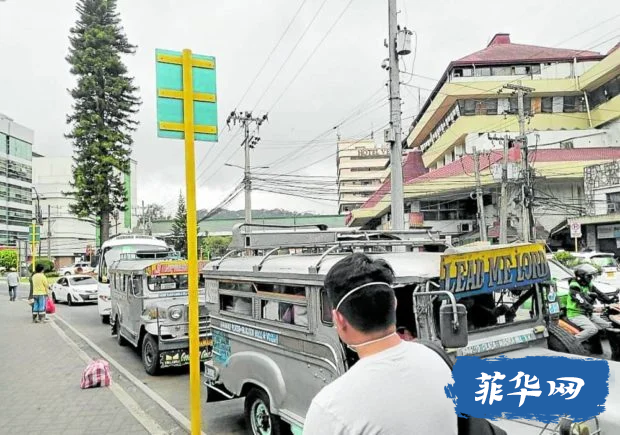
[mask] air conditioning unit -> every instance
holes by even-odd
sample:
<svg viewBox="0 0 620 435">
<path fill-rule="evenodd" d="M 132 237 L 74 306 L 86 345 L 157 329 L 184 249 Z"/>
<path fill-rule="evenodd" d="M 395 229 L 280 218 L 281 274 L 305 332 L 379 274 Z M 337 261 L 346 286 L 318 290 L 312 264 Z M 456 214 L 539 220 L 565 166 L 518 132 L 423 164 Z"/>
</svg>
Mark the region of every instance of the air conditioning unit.
<svg viewBox="0 0 620 435">
<path fill-rule="evenodd" d="M 607 213 L 614 213 L 618 211 L 619 211 L 618 203 L 608 203 L 607 206 Z"/>
<path fill-rule="evenodd" d="M 463 233 L 472 231 L 472 224 L 470 223 L 459 223 L 457 227 L 459 232 Z"/>
</svg>

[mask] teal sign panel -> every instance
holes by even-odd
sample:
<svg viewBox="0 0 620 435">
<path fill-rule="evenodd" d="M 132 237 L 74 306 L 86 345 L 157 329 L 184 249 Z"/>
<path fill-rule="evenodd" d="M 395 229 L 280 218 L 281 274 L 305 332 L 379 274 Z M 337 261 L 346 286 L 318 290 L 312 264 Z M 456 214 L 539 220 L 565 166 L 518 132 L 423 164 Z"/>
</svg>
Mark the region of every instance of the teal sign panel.
<svg viewBox="0 0 620 435">
<path fill-rule="evenodd" d="M 178 139 L 184 139 L 183 81 L 182 52 L 156 49 L 157 120 L 158 137 Z M 192 54 L 192 73 L 195 140 L 214 142 L 218 140 L 216 77 L 215 58 L 211 56 Z"/>
</svg>

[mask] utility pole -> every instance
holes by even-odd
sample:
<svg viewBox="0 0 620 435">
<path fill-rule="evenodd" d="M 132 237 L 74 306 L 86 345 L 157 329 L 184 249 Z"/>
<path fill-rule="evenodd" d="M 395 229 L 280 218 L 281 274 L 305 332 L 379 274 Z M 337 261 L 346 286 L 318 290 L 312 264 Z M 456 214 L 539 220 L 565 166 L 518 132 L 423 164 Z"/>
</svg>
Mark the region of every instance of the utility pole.
<svg viewBox="0 0 620 435">
<path fill-rule="evenodd" d="M 260 139 L 258 136 L 251 136 L 250 131 L 251 124 L 256 124 L 256 132 L 259 132 L 261 124 L 269 119 L 267 113 L 260 117 L 254 117 L 251 112 L 237 112 L 235 109 L 228 117 L 226 121 L 229 128 L 232 121 L 234 126 L 238 123 L 243 126 L 244 132 L 244 140 L 242 144 L 245 152 L 244 177 L 245 197 L 245 224 L 252 224 L 251 184 L 250 150 L 253 149 Z M 250 232 L 250 226 L 245 230 Z"/>
<path fill-rule="evenodd" d="M 508 209 L 507 211 L 508 203 L 507 187 L 508 179 L 508 137 L 506 134 L 503 141 L 502 177 L 501 180 L 500 205 L 500 244 L 507 244 L 507 221 Z"/>
<path fill-rule="evenodd" d="M 487 232 L 486 222 L 484 212 L 483 190 L 482 189 L 480 175 L 480 156 L 476 148 L 477 147 L 473 147 L 473 153 L 475 169 L 476 189 L 476 197 L 477 201 L 478 217 L 480 236 L 481 241 L 485 242 L 488 241 Z"/>
<path fill-rule="evenodd" d="M 389 34 L 388 39 L 389 61 L 389 92 L 390 114 L 390 127 L 386 132 L 386 142 L 391 142 L 391 226 L 392 230 L 404 230 L 404 197 L 402 163 L 401 110 L 399 68 L 397 40 L 399 31 L 397 21 L 397 0 L 388 0 L 388 26 Z"/>
<path fill-rule="evenodd" d="M 531 184 L 531 171 L 529 165 L 527 139 L 525 129 L 525 121 L 524 98 L 525 94 L 532 92 L 536 89 L 523 86 L 519 80 L 517 84 L 506 84 L 501 89 L 509 89 L 514 91 L 517 97 L 519 130 L 519 137 L 517 138 L 521 145 L 522 175 L 523 173 L 522 194 L 522 231 L 524 242 L 529 242 L 532 238 L 534 221 L 532 208 L 533 204 L 532 200 L 533 196 L 533 192 Z"/>
<path fill-rule="evenodd" d="M 47 214 L 48 218 L 47 227 L 47 256 L 49 261 L 51 261 L 51 234 L 52 236 L 51 229 L 51 206 L 52 205 L 48 204 L 48 210 Z"/>
</svg>

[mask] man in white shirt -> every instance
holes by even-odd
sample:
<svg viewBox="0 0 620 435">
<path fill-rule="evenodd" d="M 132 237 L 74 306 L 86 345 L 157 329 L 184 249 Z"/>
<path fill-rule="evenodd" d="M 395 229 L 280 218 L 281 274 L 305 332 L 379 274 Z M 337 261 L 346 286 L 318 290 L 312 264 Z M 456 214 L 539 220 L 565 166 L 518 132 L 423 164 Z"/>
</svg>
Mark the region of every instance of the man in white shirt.
<svg viewBox="0 0 620 435">
<path fill-rule="evenodd" d="M 305 420 L 304 435 L 413 435 L 420 434 L 457 435 L 457 418 L 453 402 L 446 396 L 444 387 L 453 381 L 450 369 L 434 351 L 420 344 L 402 341 L 396 331 L 396 299 L 391 285 L 394 277 L 391 267 L 383 260 L 373 260 L 363 254 L 352 254 L 334 265 L 325 278 L 325 286 L 333 307 L 333 319 L 340 338 L 349 348 L 358 353 L 360 360 L 346 373 L 323 389 L 313 400 Z"/>
<path fill-rule="evenodd" d="M 19 277 L 17 273 L 15 268 L 11 268 L 9 273 L 7 275 L 7 284 L 9 288 L 9 291 L 10 301 L 15 301 L 16 299 L 16 295 L 19 284 Z"/>
</svg>

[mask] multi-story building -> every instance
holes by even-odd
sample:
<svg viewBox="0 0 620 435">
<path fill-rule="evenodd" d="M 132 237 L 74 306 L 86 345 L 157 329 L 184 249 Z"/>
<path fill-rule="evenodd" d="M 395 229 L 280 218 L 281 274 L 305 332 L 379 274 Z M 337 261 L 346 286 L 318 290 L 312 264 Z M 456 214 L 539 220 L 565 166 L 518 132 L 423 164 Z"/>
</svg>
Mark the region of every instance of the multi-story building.
<svg viewBox="0 0 620 435">
<path fill-rule="evenodd" d="M 15 122 L 10 118 L 0 113 L 0 245 L 17 246 L 19 240 L 27 240 L 32 218 L 32 147 L 34 136 L 33 131 Z"/>
<path fill-rule="evenodd" d="M 388 168 L 390 153 L 390 149 L 385 147 L 378 147 L 372 139 L 362 141 L 339 141 L 337 145 L 337 176 L 339 199 L 339 214 L 347 213 L 362 206 L 381 185 L 389 174 Z"/>
<path fill-rule="evenodd" d="M 41 255 L 51 257 L 59 268 L 64 266 L 78 258 L 82 257 L 88 252 L 90 248 L 94 249 L 97 245 L 98 239 L 98 230 L 93 218 L 79 218 L 70 211 L 70 206 L 73 200 L 71 194 L 72 169 L 73 161 L 71 157 L 48 157 L 38 154 L 34 154 L 32 163 L 33 171 L 33 183 L 39 196 L 39 200 L 43 219 L 43 226 L 41 230 Z M 124 176 L 127 190 L 129 194 L 126 210 L 111 217 L 111 235 L 130 232 L 135 225 L 135 217 L 132 212 L 132 206 L 136 200 L 136 186 L 135 177 L 137 165 L 132 159 L 131 164 L 131 173 Z"/>
<path fill-rule="evenodd" d="M 586 206 L 583 184 L 583 173 L 586 166 L 601 164 L 620 158 L 620 50 L 618 46 L 605 54 L 584 50 L 559 49 L 512 43 L 509 34 L 496 34 L 484 49 L 450 63 L 410 128 L 406 140 L 406 146 L 416 151 L 417 159 L 407 159 L 403 168 L 406 175 L 408 163 L 419 165 L 421 159 L 428 172 L 413 171 L 415 176 L 404 176 L 405 211 L 411 225 L 423 224 L 452 235 L 462 235 L 476 228 L 477 206 L 472 194 L 475 188 L 473 148 L 482 153 L 480 160 L 480 176 L 490 237 L 496 235 L 499 210 L 499 189 L 498 170 L 504 138 L 513 139 L 519 135 L 518 102 L 511 90 L 503 88 L 507 84 L 520 84 L 531 89 L 524 98 L 525 126 L 531 167 L 535 175 L 534 220 L 540 236 L 552 230 L 565 218 L 583 213 Z M 353 212 L 348 225 L 372 228 L 390 224 L 390 191 L 383 186 L 361 208 Z M 516 182 L 509 190 L 509 219 L 514 237 L 518 237 L 522 227 L 519 183 L 520 171 L 511 179 Z M 517 151 L 511 151 L 511 167 L 518 168 L 520 159 Z"/>
</svg>

